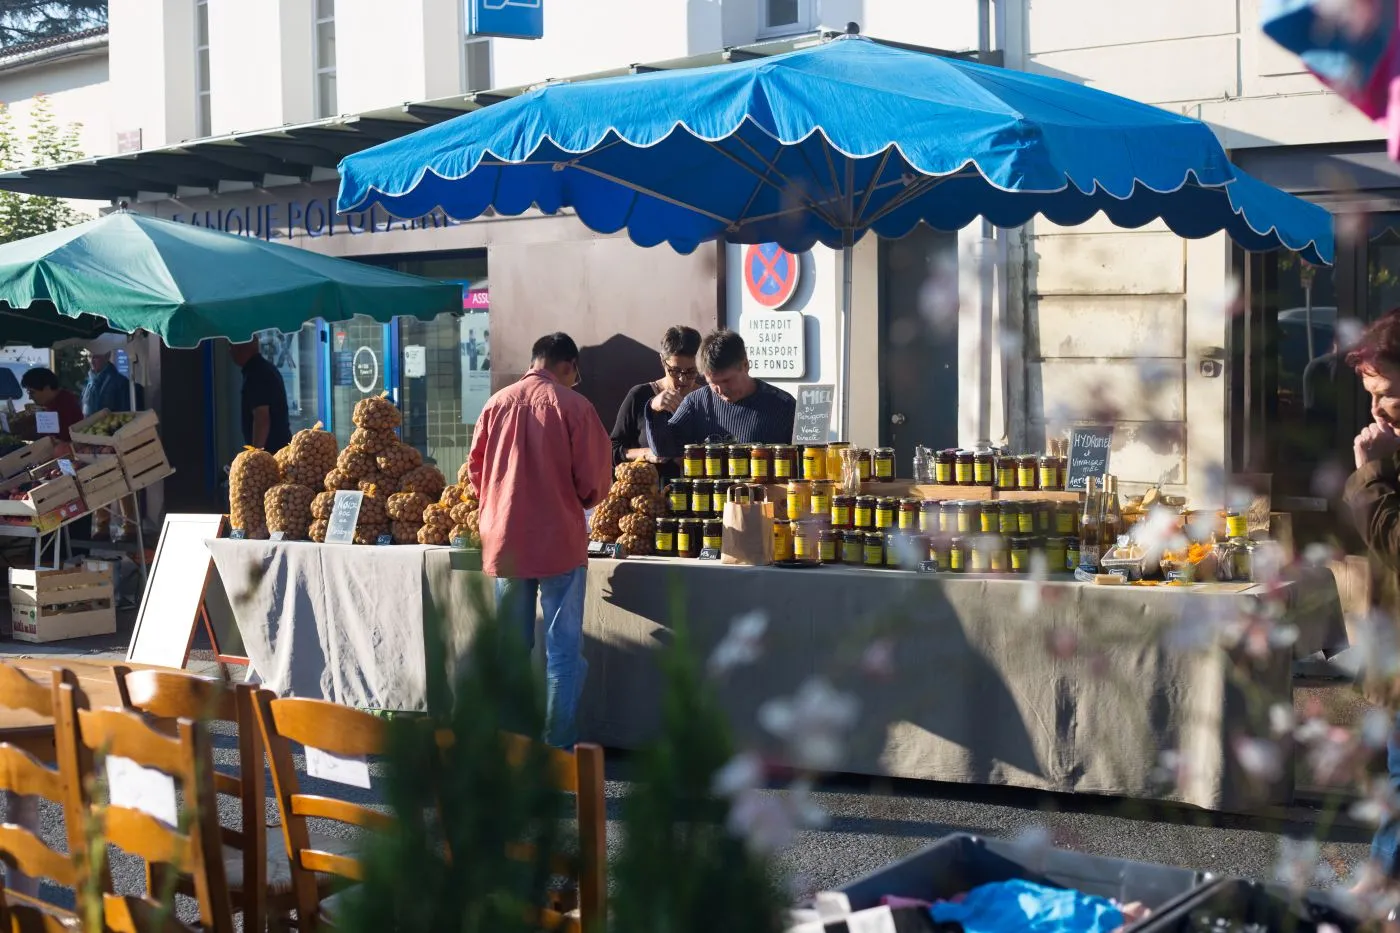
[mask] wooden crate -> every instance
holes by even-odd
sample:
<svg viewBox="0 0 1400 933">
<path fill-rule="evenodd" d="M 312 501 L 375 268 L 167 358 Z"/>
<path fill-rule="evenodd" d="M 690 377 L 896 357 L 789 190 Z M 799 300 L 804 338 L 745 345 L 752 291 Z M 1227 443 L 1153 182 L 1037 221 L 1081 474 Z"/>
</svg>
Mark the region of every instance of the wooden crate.
<svg viewBox="0 0 1400 933">
<path fill-rule="evenodd" d="M 84 567 L 56 570 L 11 569 L 9 573 L 10 619 L 10 637 L 19 641 L 38 643 L 116 632 L 113 574 L 110 569 L 104 572 Z"/>
<path fill-rule="evenodd" d="M 84 510 L 77 480 L 74 476 L 62 475 L 30 490 L 23 499 L 13 500 L 0 498 L 0 520 L 13 524 L 32 524 L 44 531 L 51 530 L 67 518 L 82 514 Z M 31 479 L 27 473 L 0 483 L 0 497 L 18 488 Z M 42 470 L 57 463 L 52 461 L 35 469 Z"/>
<path fill-rule="evenodd" d="M 46 436 L 0 458 L 0 479 L 6 480 L 28 472 L 32 468 L 55 458 L 57 445 L 53 438 Z"/>
<path fill-rule="evenodd" d="M 131 492 L 142 489 L 174 473 L 169 463 L 160 438 L 153 426 L 142 431 L 133 442 L 131 438 L 126 439 L 128 446 L 117 454 Z"/>
<path fill-rule="evenodd" d="M 103 507 L 122 498 L 130 493 L 131 489 L 119 458 L 115 455 L 95 456 L 91 462 L 77 469 L 77 479 L 85 506 L 90 511 Z"/>
<path fill-rule="evenodd" d="M 122 453 L 148 443 L 148 434 L 153 432 L 159 423 L 156 414 L 152 411 L 142 411 L 134 413 L 133 419 L 112 435 L 89 433 L 90 426 L 111 413 L 105 409 L 73 425 L 70 429 L 70 438 L 74 444 L 88 445 L 99 449 L 99 453 Z"/>
</svg>

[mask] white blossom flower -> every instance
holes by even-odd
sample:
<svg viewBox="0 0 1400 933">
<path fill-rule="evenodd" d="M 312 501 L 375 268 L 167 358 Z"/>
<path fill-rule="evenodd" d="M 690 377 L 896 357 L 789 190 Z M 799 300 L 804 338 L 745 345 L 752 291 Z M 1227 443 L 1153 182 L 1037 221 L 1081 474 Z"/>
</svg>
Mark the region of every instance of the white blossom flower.
<svg viewBox="0 0 1400 933">
<path fill-rule="evenodd" d="M 741 792 L 762 787 L 764 783 L 765 767 L 762 758 L 754 752 L 744 752 L 735 756 L 715 774 L 712 780 L 712 791 L 715 795 L 723 797 L 733 797 Z"/>
<path fill-rule="evenodd" d="M 1339 553 L 1337 549 L 1331 545 L 1321 542 L 1313 542 L 1306 546 L 1302 555 L 1303 563 L 1314 566 L 1322 566 L 1337 558 Z"/>
<path fill-rule="evenodd" d="M 1238 736 L 1232 743 L 1235 756 L 1242 769 L 1253 778 L 1266 782 L 1276 782 L 1283 774 L 1283 755 L 1277 743 L 1268 740 L 1245 736 Z"/>
<path fill-rule="evenodd" d="M 840 764 L 844 753 L 844 734 L 855 725 L 859 711 L 859 702 L 855 697 L 839 692 L 827 681 L 819 676 L 807 680 L 792 698 L 767 700 L 758 710 L 758 720 L 761 726 L 771 734 L 785 741 L 796 765 L 817 770 L 829 770 Z"/>
<path fill-rule="evenodd" d="M 1273 735 L 1280 737 L 1292 731 L 1295 726 L 1295 713 L 1291 704 L 1275 703 L 1269 709 L 1270 728 Z"/>
<path fill-rule="evenodd" d="M 778 794 L 751 789 L 740 793 L 735 797 L 731 806 L 727 824 L 731 833 L 746 840 L 751 850 L 761 854 L 770 854 L 788 846 L 795 839 L 796 828 L 791 812 Z"/>
<path fill-rule="evenodd" d="M 894 674 L 894 657 L 895 643 L 893 639 L 886 637 L 874 639 L 866 648 L 862 655 L 860 663 L 860 669 L 865 675 L 879 679 L 886 679 Z"/>
<path fill-rule="evenodd" d="M 1279 854 L 1275 864 L 1275 879 L 1295 891 L 1303 891 L 1315 885 L 1335 879 L 1335 871 L 1321 859 L 1319 843 L 1313 839 L 1295 839 L 1284 836 L 1279 839 Z"/>
<path fill-rule="evenodd" d="M 1336 322 L 1335 338 L 1341 351 L 1345 352 L 1355 348 L 1359 344 L 1365 329 L 1365 325 L 1357 319 L 1348 317 L 1341 317 Z"/>
<path fill-rule="evenodd" d="M 1340 496 L 1351 472 L 1346 465 L 1336 460 L 1328 459 L 1314 469 L 1310 485 L 1312 493 L 1319 498 L 1334 499 Z"/>
<path fill-rule="evenodd" d="M 758 660 L 762 652 L 762 639 L 768 626 L 768 613 L 760 609 L 743 614 L 734 619 L 728 632 L 714 650 L 709 660 L 709 671 L 716 676 L 738 666 L 751 664 Z"/>
<path fill-rule="evenodd" d="M 1382 711 L 1374 708 L 1368 710 L 1364 716 L 1361 726 L 1360 733 L 1363 742 L 1368 748 L 1377 749 L 1385 747 L 1394 728 L 1394 718 Z"/>
</svg>

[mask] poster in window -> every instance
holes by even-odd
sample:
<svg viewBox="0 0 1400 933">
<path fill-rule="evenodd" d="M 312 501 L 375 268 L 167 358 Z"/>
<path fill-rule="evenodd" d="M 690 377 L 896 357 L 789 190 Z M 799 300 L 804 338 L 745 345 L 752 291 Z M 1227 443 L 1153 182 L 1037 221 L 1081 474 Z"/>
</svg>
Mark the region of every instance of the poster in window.
<svg viewBox="0 0 1400 933">
<path fill-rule="evenodd" d="M 463 424 L 471 425 L 475 423 L 491 394 L 491 358 L 489 332 L 489 310 L 464 309 L 459 325 L 459 342 L 461 377 L 461 415 Z"/>
<path fill-rule="evenodd" d="M 301 413 L 301 373 L 298 365 L 300 332 L 285 334 L 275 330 L 258 331 L 258 337 L 261 355 L 274 364 L 282 377 L 287 395 L 289 413 L 295 415 Z"/>
</svg>

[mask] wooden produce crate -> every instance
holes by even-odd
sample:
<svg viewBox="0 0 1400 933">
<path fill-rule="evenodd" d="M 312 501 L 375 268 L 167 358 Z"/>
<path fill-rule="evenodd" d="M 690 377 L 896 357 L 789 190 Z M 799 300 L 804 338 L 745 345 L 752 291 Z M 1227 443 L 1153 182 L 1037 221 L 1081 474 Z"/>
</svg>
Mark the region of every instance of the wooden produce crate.
<svg viewBox="0 0 1400 933">
<path fill-rule="evenodd" d="M 154 427 L 149 427 L 138 436 L 117 454 L 130 490 L 134 491 L 142 489 L 171 475 L 174 471 L 170 465 L 160 437 Z"/>
<path fill-rule="evenodd" d="M 32 468 L 55 458 L 57 446 L 53 437 L 45 436 L 0 458 L 0 479 L 9 479 L 28 472 Z"/>
<path fill-rule="evenodd" d="M 111 633 L 116 631 L 113 573 L 83 566 L 58 570 L 11 569 L 9 573 L 10 637 L 19 641 L 42 643 L 72 638 Z"/>
<path fill-rule="evenodd" d="M 134 413 L 133 419 L 111 435 L 92 433 L 91 427 L 112 414 L 104 409 L 70 427 L 70 437 L 73 443 L 99 448 L 95 453 L 114 453 L 121 454 L 147 444 L 150 434 L 154 432 L 159 422 L 154 411 L 142 411 Z"/>
<path fill-rule="evenodd" d="M 131 489 L 119 458 L 115 455 L 94 456 L 90 462 L 77 470 L 77 479 L 85 506 L 90 511 L 101 508 L 124 497 L 130 493 Z"/>
<path fill-rule="evenodd" d="M 33 525 L 41 531 L 50 531 L 67 519 L 84 513 L 84 508 L 78 483 L 74 476 L 61 475 L 29 490 L 22 499 L 9 499 L 3 497 L 30 481 L 30 473 L 0 482 L 0 522 L 10 524 Z M 39 465 L 35 472 L 45 470 L 57 462 Z"/>
</svg>

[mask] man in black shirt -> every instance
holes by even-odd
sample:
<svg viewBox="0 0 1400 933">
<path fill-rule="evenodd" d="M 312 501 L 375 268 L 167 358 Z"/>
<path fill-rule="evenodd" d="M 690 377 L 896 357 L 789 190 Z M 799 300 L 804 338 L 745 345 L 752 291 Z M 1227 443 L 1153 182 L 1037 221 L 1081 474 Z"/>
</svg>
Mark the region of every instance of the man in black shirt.
<svg viewBox="0 0 1400 933">
<path fill-rule="evenodd" d="M 243 376 L 241 396 L 241 423 L 245 444 L 275 453 L 290 442 L 291 436 L 288 405 L 285 384 L 281 375 L 275 366 L 261 355 L 258 340 L 231 345 L 230 353 L 234 361 L 241 367 Z"/>
</svg>

